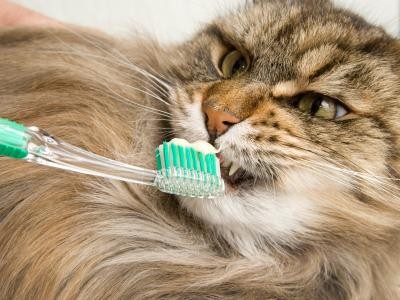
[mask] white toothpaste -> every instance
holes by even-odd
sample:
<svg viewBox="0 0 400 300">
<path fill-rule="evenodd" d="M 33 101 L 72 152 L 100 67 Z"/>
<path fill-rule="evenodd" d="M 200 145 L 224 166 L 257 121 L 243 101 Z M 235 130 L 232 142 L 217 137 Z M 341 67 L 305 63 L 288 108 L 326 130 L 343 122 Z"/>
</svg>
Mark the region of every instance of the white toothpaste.
<svg viewBox="0 0 400 300">
<path fill-rule="evenodd" d="M 188 141 L 184 139 L 175 138 L 170 141 L 170 142 L 175 144 L 178 145 L 186 147 L 191 147 L 198 151 L 203 153 L 206 154 L 210 154 L 210 153 L 214 154 L 219 152 L 217 149 L 210 144 L 204 141 L 197 141 L 193 143 L 189 143 Z"/>
</svg>

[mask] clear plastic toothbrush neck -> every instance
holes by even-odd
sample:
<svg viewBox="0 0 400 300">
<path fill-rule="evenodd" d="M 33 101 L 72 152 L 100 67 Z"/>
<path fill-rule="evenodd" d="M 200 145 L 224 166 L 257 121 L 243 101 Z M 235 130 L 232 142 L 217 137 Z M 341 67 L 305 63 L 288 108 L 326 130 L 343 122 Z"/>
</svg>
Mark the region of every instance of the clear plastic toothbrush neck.
<svg viewBox="0 0 400 300">
<path fill-rule="evenodd" d="M 87 151 L 58 140 L 37 127 L 28 127 L 27 132 L 30 136 L 27 148 L 29 154 L 25 159 L 29 161 L 44 165 L 85 174 L 97 176 L 129 182 L 154 186 L 157 173 L 156 171 L 129 165 L 106 158 Z"/>
</svg>

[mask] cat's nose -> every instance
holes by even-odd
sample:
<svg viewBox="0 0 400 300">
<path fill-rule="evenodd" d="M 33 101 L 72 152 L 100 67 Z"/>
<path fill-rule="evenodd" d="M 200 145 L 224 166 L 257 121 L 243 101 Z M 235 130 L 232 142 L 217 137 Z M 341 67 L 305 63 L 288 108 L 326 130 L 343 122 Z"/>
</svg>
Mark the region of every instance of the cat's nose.
<svg viewBox="0 0 400 300">
<path fill-rule="evenodd" d="M 231 113 L 217 110 L 207 105 L 203 105 L 202 109 L 205 114 L 207 118 L 206 122 L 207 128 L 211 137 L 214 138 L 223 134 L 232 126 L 242 121 L 236 117 Z"/>
</svg>

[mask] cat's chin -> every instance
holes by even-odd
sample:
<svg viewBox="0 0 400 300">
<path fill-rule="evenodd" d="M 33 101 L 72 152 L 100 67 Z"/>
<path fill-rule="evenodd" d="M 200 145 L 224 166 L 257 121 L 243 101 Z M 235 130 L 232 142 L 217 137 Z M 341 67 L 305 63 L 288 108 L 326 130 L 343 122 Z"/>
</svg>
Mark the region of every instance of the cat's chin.
<svg viewBox="0 0 400 300">
<path fill-rule="evenodd" d="M 314 206 L 310 200 L 299 195 L 293 195 L 289 193 L 278 194 L 272 189 L 266 189 L 266 182 L 261 181 L 249 183 L 251 181 L 245 181 L 235 185 L 228 184 L 224 195 L 220 197 L 212 199 L 206 199 L 180 198 L 181 205 L 193 215 L 209 225 L 210 229 L 223 236 L 232 247 L 243 255 L 248 256 L 255 255 L 261 251 L 268 251 L 268 247 L 266 243 L 272 244 L 293 245 L 299 243 L 298 238 L 304 230 L 304 224 L 308 223 L 309 219 L 306 220 L 304 216 L 311 217 Z"/>
</svg>

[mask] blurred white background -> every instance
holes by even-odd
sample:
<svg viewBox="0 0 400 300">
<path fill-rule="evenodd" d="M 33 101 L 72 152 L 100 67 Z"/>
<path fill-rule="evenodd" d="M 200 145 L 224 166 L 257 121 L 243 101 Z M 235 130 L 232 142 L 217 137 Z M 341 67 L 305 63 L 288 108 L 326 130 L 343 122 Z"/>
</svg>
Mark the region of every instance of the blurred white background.
<svg viewBox="0 0 400 300">
<path fill-rule="evenodd" d="M 15 2 L 25 5 L 45 14 L 67 22 L 100 28 L 115 34 L 126 34 L 135 27 L 156 35 L 161 41 L 183 40 L 200 26 L 215 16 L 244 2 L 246 0 L 67 0 L 15 0 Z M 365 16 L 369 21 L 383 26 L 394 35 L 398 35 L 400 31 L 400 0 L 335 0 L 338 5 L 349 8 Z"/>
</svg>

